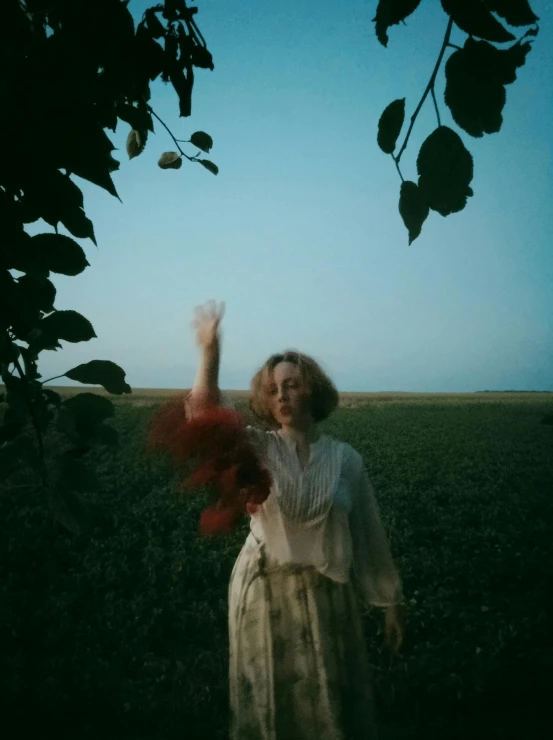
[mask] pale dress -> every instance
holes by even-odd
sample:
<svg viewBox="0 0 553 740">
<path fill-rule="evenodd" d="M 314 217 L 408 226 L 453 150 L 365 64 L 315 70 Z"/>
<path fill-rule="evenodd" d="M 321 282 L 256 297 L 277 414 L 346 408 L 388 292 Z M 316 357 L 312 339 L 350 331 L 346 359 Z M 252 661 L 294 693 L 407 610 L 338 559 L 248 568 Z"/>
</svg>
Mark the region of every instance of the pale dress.
<svg viewBox="0 0 553 740">
<path fill-rule="evenodd" d="M 323 434 L 310 448 L 310 459 L 302 471 L 294 442 L 276 433 L 248 427 L 248 433 L 274 478 L 271 493 L 259 511 L 251 517 L 250 532 L 232 570 L 229 588 L 229 679 L 232 740 L 377 740 L 377 731 L 370 670 L 361 621 L 360 605 L 386 606 L 402 602 L 402 587 L 380 518 L 377 502 L 360 454 L 350 446 Z"/>
<path fill-rule="evenodd" d="M 401 585 L 380 519 L 377 504 L 360 456 L 349 446 L 324 435 L 311 447 L 311 457 L 303 471 L 293 442 L 275 433 L 249 429 L 275 480 L 270 496 L 259 512 L 251 517 L 251 530 L 232 571 L 229 589 L 229 607 L 231 736 L 232 740 L 374 740 L 377 736 L 369 663 L 360 616 L 359 595 L 363 603 L 384 606 L 401 602 Z"/>
</svg>

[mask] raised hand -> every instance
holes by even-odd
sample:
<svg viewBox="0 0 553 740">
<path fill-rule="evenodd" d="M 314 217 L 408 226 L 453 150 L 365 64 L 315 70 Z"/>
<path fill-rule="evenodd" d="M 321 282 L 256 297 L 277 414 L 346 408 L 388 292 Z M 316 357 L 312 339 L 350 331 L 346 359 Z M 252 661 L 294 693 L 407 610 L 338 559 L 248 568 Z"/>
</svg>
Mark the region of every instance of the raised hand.
<svg viewBox="0 0 553 740">
<path fill-rule="evenodd" d="M 195 312 L 195 317 L 192 322 L 192 326 L 196 333 L 196 339 L 198 346 L 205 350 L 209 350 L 218 347 L 220 336 L 220 324 L 223 318 L 225 310 L 225 306 L 224 302 L 218 303 L 212 300 L 201 306 L 196 307 Z"/>
</svg>

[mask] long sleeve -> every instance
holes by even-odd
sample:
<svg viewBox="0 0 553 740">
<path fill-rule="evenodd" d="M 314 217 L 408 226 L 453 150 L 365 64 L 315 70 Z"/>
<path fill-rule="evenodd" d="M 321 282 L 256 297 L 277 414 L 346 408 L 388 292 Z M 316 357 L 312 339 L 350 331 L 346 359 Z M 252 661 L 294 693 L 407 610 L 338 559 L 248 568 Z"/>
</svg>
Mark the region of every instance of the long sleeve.
<svg viewBox="0 0 553 740">
<path fill-rule="evenodd" d="M 388 539 L 381 520 L 379 508 L 371 482 L 365 469 L 363 467 L 350 515 L 350 527 L 352 543 L 354 573 L 366 604 L 383 607 L 401 603 L 403 599 L 401 580 L 392 557 Z"/>
</svg>

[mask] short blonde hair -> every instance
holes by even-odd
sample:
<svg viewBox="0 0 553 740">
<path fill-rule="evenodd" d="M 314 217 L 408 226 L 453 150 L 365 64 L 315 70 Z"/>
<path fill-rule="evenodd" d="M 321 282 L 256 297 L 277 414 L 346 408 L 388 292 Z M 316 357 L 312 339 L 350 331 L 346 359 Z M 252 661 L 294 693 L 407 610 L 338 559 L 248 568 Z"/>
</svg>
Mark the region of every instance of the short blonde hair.
<svg viewBox="0 0 553 740">
<path fill-rule="evenodd" d="M 311 414 L 315 422 L 324 421 L 337 408 L 339 400 L 338 391 L 332 381 L 313 358 L 294 350 L 287 350 L 284 352 L 271 355 L 254 376 L 251 382 L 251 395 L 249 403 L 249 408 L 255 417 L 269 427 L 275 428 L 279 426 L 270 410 L 268 387 L 275 367 L 282 362 L 289 362 L 298 366 L 303 380 L 310 394 L 311 404 Z"/>
</svg>

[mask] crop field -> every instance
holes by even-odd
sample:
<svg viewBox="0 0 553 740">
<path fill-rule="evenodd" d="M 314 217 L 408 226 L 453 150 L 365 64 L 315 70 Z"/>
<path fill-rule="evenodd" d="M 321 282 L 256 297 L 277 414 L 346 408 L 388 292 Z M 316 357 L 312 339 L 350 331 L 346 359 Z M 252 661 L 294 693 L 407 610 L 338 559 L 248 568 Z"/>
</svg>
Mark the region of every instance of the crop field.
<svg viewBox="0 0 553 740">
<path fill-rule="evenodd" d="M 482 393 L 478 394 L 342 394 L 340 409 L 323 426 L 325 431 L 351 444 L 363 455 L 374 484 L 395 558 L 403 578 L 408 620 L 404 645 L 399 656 L 390 656 L 382 645 L 382 609 L 369 609 L 364 616 L 368 650 L 372 664 L 383 740 L 500 740 L 535 740 L 551 736 L 550 702 L 553 661 L 553 427 L 539 422 L 553 411 L 553 394 Z M 130 396 L 114 399 L 117 415 L 110 421 L 120 434 L 120 448 L 98 447 L 89 454 L 100 486 L 86 495 L 90 528 L 77 537 L 52 524 L 46 503 L 24 474 L 0 488 L 0 643 L 2 723 L 8 737 L 95 740 L 217 740 L 227 737 L 227 589 L 231 570 L 247 532 L 247 520 L 234 535 L 212 539 L 199 536 L 197 526 L 207 493 L 180 494 L 164 461 L 151 457 L 144 449 L 148 420 L 169 391 L 138 390 Z M 230 393 L 238 408 L 246 411 L 247 393 Z"/>
</svg>

